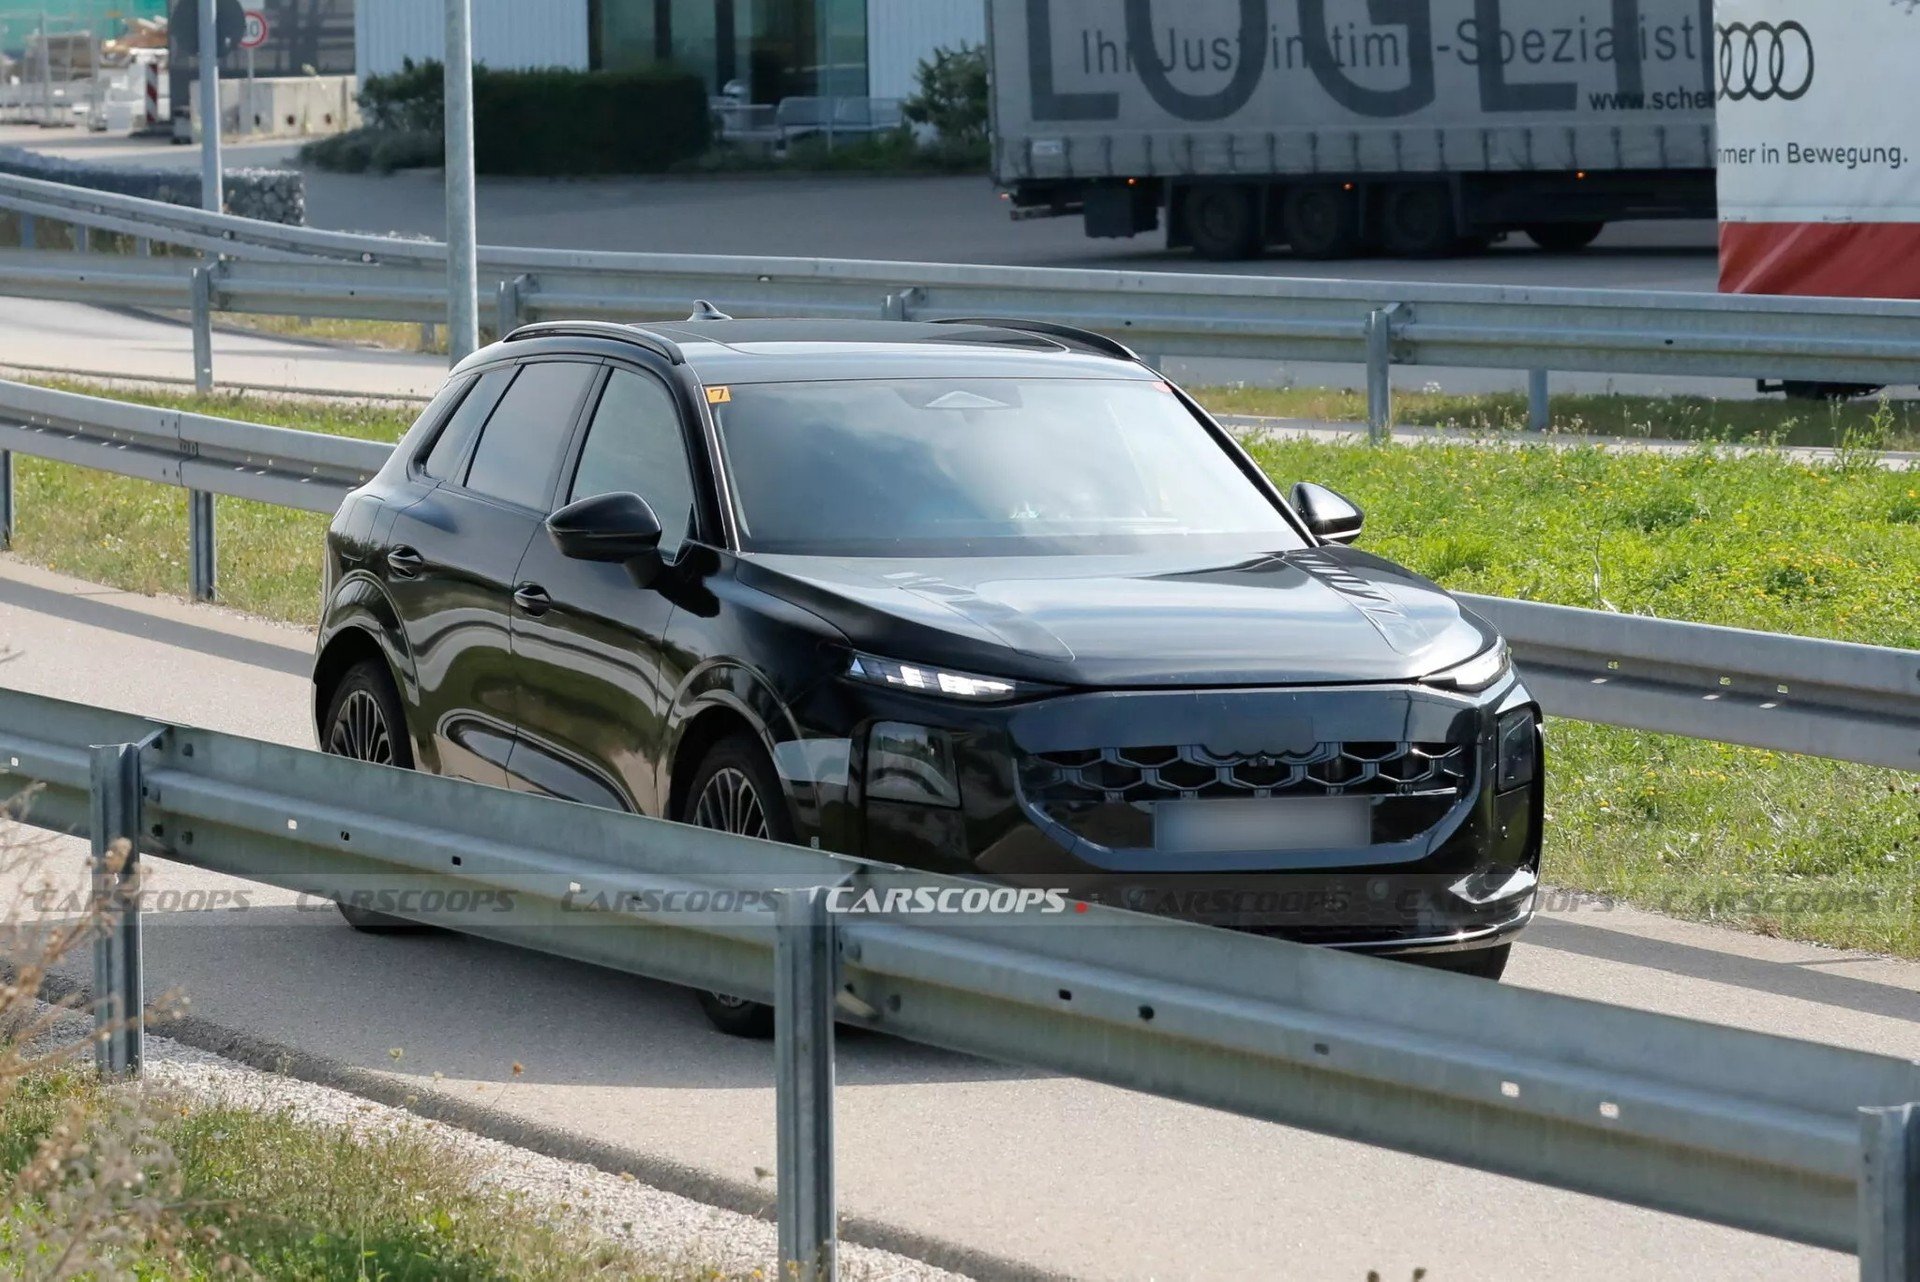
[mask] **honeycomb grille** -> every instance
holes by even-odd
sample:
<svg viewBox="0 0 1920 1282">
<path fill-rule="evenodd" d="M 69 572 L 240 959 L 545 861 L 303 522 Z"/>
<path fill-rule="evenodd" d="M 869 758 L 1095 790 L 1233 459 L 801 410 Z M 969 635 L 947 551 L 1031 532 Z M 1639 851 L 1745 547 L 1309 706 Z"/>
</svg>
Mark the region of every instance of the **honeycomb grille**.
<svg viewBox="0 0 1920 1282">
<path fill-rule="evenodd" d="M 1029 800 L 1042 804 L 1122 804 L 1178 799 L 1297 796 L 1458 797 L 1470 783 L 1472 752 L 1468 745 L 1379 742 L 1324 743 L 1300 754 L 1218 755 L 1200 746 L 1092 749 L 1031 754 L 1023 761 L 1022 786 Z"/>
</svg>

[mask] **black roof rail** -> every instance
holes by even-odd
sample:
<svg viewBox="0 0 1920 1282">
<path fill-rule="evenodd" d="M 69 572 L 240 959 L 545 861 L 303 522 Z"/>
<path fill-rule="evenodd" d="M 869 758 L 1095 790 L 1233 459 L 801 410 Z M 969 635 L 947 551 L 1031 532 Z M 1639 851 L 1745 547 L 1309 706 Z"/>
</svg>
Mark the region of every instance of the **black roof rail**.
<svg viewBox="0 0 1920 1282">
<path fill-rule="evenodd" d="M 640 326 L 614 322 L 576 321 L 540 322 L 521 326 L 507 335 L 504 341 L 513 342 L 549 337 L 595 337 L 627 342 L 649 349 L 675 365 L 685 364 L 684 354 L 677 344 Z"/>
<path fill-rule="evenodd" d="M 1138 363 L 1141 359 L 1134 351 L 1118 341 L 1098 332 L 1052 322 L 994 317 L 963 317 L 938 320 L 932 323 L 992 327 L 1043 335 L 1089 351 Z"/>
</svg>

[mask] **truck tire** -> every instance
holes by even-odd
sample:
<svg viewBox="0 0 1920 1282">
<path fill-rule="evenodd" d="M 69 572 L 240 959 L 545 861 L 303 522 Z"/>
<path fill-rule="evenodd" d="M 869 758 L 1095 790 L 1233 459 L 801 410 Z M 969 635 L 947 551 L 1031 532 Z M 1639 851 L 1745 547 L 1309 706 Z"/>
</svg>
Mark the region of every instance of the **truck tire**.
<svg viewBox="0 0 1920 1282">
<path fill-rule="evenodd" d="M 1341 184 L 1320 183 L 1296 185 L 1288 188 L 1282 200 L 1281 215 L 1282 232 L 1296 257 L 1313 260 L 1345 259 L 1360 256 L 1365 246 L 1364 231 L 1358 193 Z"/>
<path fill-rule="evenodd" d="M 1391 256 L 1409 258 L 1430 258 L 1446 256 L 1457 252 L 1460 237 L 1449 187 L 1441 183 L 1397 184 L 1387 188 L 1380 203 L 1380 240 L 1383 250 Z"/>
<path fill-rule="evenodd" d="M 1261 203 L 1256 188 L 1241 185 L 1210 184 L 1191 187 L 1185 195 L 1183 207 L 1189 242 L 1198 256 L 1212 261 L 1235 261 L 1257 257 L 1264 246 Z"/>
<path fill-rule="evenodd" d="M 1574 253 L 1588 248 L 1605 228 L 1606 223 L 1602 221 L 1589 222 L 1532 224 L 1524 228 L 1526 235 L 1542 250 L 1553 253 Z"/>
</svg>

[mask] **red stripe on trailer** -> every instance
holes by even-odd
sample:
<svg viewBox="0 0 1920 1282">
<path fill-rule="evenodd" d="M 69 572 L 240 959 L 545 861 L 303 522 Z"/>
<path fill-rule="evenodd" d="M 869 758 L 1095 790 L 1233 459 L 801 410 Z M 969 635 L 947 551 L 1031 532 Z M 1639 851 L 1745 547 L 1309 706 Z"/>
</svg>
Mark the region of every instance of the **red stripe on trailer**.
<svg viewBox="0 0 1920 1282">
<path fill-rule="evenodd" d="M 1720 230 L 1721 291 L 1726 293 L 1873 298 L 1920 299 L 1920 223 L 1749 223 L 1722 223 Z"/>
</svg>

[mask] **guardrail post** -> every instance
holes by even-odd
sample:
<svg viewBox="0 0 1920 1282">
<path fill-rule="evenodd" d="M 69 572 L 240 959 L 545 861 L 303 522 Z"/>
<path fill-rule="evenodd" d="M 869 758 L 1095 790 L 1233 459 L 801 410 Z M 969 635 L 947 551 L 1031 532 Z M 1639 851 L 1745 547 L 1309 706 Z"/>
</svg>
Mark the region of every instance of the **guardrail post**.
<svg viewBox="0 0 1920 1282">
<path fill-rule="evenodd" d="M 141 870 L 138 854 L 142 823 L 141 746 L 136 744 L 94 746 L 91 755 L 91 827 L 93 908 L 98 917 L 94 962 L 95 1063 L 103 1076 L 120 1077 L 138 1072 L 143 1052 L 144 1004 L 138 886 Z"/>
<path fill-rule="evenodd" d="M 78 253 L 85 254 L 91 252 L 91 228 L 85 225 L 76 223 L 73 227 L 74 250 Z"/>
<path fill-rule="evenodd" d="M 35 215 L 23 213 L 19 219 L 20 248 L 30 250 L 37 248 L 37 219 Z"/>
<path fill-rule="evenodd" d="M 1543 369 L 1529 370 L 1528 389 L 1529 411 L 1529 430 L 1544 433 L 1551 427 L 1549 372 Z"/>
<path fill-rule="evenodd" d="M 1860 1183 L 1859 1257 L 1861 1282 L 1920 1282 L 1920 1105 L 1911 1104 L 1894 1107 L 1862 1110 L 1862 1177 Z"/>
<path fill-rule="evenodd" d="M 202 395 L 212 391 L 213 373 L 212 338 L 211 330 L 212 318 L 213 269 L 209 266 L 200 266 L 193 271 L 191 281 L 191 307 L 195 390 Z"/>
<path fill-rule="evenodd" d="M 522 274 L 500 281 L 497 293 L 497 315 L 496 320 L 497 336 L 503 340 L 523 323 L 523 312 L 525 297 L 532 287 L 533 279 L 530 274 Z"/>
<path fill-rule="evenodd" d="M 12 452 L 0 450 L 0 549 L 10 550 L 15 522 L 15 490 Z"/>
<path fill-rule="evenodd" d="M 1366 323 L 1369 429 L 1369 441 L 1375 444 L 1385 443 L 1390 439 L 1392 426 L 1392 393 L 1391 380 L 1393 324 L 1401 309 L 1400 303 L 1371 311 Z"/>
<path fill-rule="evenodd" d="M 882 319 L 892 321 L 906 321 L 911 319 L 910 311 L 912 307 L 924 300 L 924 292 L 919 286 L 912 286 L 903 290 L 888 293 L 883 300 Z"/>
<path fill-rule="evenodd" d="M 834 1034 L 836 938 L 834 924 L 822 889 L 784 891 L 777 910 L 775 979 L 778 1243 L 782 1278 L 828 1282 L 837 1276 L 833 1132 Z"/>
<path fill-rule="evenodd" d="M 215 526 L 215 496 L 208 492 L 189 490 L 190 590 L 193 599 L 211 602 L 216 596 L 217 550 Z"/>
</svg>

